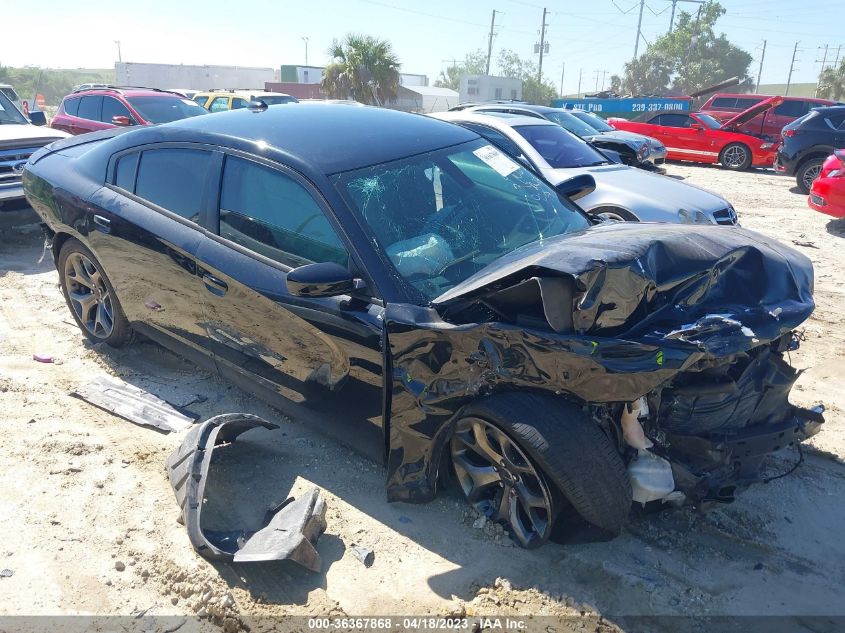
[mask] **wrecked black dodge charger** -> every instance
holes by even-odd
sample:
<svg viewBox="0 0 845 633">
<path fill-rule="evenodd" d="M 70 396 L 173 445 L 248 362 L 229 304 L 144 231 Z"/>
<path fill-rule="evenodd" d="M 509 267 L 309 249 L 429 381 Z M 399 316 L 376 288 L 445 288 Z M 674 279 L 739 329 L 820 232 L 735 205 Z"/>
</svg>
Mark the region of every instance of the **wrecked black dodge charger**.
<svg viewBox="0 0 845 633">
<path fill-rule="evenodd" d="M 597 224 L 557 191 L 467 129 L 429 118 L 379 109 L 305 103 L 272 108 L 255 101 L 250 108 L 153 127 L 89 134 L 53 144 L 32 156 L 23 174 L 27 197 L 44 222 L 68 306 L 86 337 L 118 347 L 135 331 L 212 368 L 302 420 L 311 421 L 386 464 L 389 501 L 426 502 L 443 482 L 456 482 L 474 505 L 526 547 L 540 544 L 573 518 L 605 535 L 619 533 L 633 504 L 731 501 L 735 490 L 760 479 L 765 456 L 817 433 L 822 411 L 792 407 L 787 398 L 798 374 L 784 357 L 800 343 L 794 330 L 813 312 L 813 271 L 808 258 L 757 233 L 732 227 L 620 223 Z"/>
</svg>

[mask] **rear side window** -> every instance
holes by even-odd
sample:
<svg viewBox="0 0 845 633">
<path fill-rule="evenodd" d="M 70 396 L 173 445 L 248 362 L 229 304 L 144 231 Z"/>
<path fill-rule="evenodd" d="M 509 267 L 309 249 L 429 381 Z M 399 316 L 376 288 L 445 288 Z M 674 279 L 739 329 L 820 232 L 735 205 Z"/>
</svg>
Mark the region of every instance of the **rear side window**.
<svg viewBox="0 0 845 633">
<path fill-rule="evenodd" d="M 714 99 L 710 106 L 711 108 L 718 109 L 731 108 L 731 109 L 736 107 L 736 98 L 723 97 L 719 97 Z"/>
<path fill-rule="evenodd" d="M 333 262 L 343 265 L 348 265 L 347 251 L 320 207 L 305 188 L 290 176 L 250 161 L 227 155 L 224 168 L 220 205 L 220 235 L 257 253 L 291 267 L 313 262 Z"/>
<path fill-rule="evenodd" d="M 827 125 L 833 129 L 845 130 L 845 113 L 841 113 L 827 117 L 825 118 Z"/>
<path fill-rule="evenodd" d="M 806 101 L 794 100 L 789 100 L 782 103 L 774 108 L 774 113 L 777 115 L 798 118 L 804 115 L 809 111 L 810 103 Z"/>
<path fill-rule="evenodd" d="M 233 98 L 232 103 L 232 109 L 241 109 L 247 107 L 248 103 L 245 99 L 239 98 Z"/>
<path fill-rule="evenodd" d="M 123 103 L 112 97 L 103 97 L 102 113 L 100 119 L 103 122 L 108 123 L 112 123 L 112 117 L 117 116 L 131 117 L 130 112 Z"/>
<path fill-rule="evenodd" d="M 749 108 L 763 100 L 764 99 L 758 98 L 737 98 L 735 106 L 737 110 L 743 111 Z"/>
<path fill-rule="evenodd" d="M 209 107 L 209 112 L 216 112 L 228 110 L 228 97 L 216 97 L 211 103 Z"/>
<path fill-rule="evenodd" d="M 664 114 L 657 117 L 650 122 L 653 124 L 670 127 L 685 128 L 689 127 L 691 120 L 689 116 L 680 114 Z"/>
<path fill-rule="evenodd" d="M 209 98 L 208 96 L 195 96 L 193 100 L 198 104 L 201 106 L 205 107 L 207 102 Z"/>
<path fill-rule="evenodd" d="M 135 184 L 135 177 L 140 154 L 138 152 L 125 155 L 118 159 L 115 176 L 115 185 L 129 192 L 134 192 Z"/>
<path fill-rule="evenodd" d="M 75 98 L 71 99 L 66 99 L 64 102 L 64 110 L 66 114 L 73 116 L 78 116 L 78 111 L 80 103 L 80 98 Z"/>
<path fill-rule="evenodd" d="M 135 194 L 144 199 L 193 222 L 198 222 L 210 163 L 210 152 L 190 149 L 155 149 L 142 152 L 136 180 Z"/>
<path fill-rule="evenodd" d="M 99 113 L 102 100 L 102 96 L 83 96 L 80 101 L 78 112 L 77 116 L 84 119 L 93 120 L 99 120 Z"/>
</svg>

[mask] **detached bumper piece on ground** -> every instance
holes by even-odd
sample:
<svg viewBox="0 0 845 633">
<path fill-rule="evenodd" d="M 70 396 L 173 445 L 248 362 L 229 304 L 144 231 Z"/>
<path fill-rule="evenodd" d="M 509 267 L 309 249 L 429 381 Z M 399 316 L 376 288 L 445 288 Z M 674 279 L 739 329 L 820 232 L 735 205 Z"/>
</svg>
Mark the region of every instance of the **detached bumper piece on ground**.
<svg viewBox="0 0 845 633">
<path fill-rule="evenodd" d="M 280 560 L 291 560 L 315 572 L 321 570 L 321 559 L 314 546 L 317 539 L 326 529 L 326 505 L 318 490 L 314 489 L 296 499 L 290 498 L 266 514 L 264 527 L 254 533 L 241 530 L 222 531 L 202 530 L 201 515 L 212 454 L 215 447 L 232 442 L 243 432 L 256 428 L 277 429 L 278 426 L 253 415 L 235 413 L 216 416 L 190 430 L 182 444 L 167 460 L 167 469 L 191 542 L 198 552 L 208 559 L 238 562 L 250 562 Z"/>
</svg>

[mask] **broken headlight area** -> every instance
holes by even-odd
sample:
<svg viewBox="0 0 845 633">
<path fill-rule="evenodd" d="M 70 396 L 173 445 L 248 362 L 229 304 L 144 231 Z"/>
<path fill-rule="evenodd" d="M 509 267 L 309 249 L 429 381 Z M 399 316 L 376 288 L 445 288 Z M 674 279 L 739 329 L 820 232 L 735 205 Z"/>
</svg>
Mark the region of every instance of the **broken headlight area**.
<svg viewBox="0 0 845 633">
<path fill-rule="evenodd" d="M 209 559 L 238 562 L 250 562 L 280 560 L 291 560 L 313 571 L 320 571 L 321 559 L 313 544 L 326 528 L 326 504 L 318 490 L 313 489 L 297 498 L 289 497 L 265 513 L 263 526 L 256 530 L 251 530 L 235 525 L 228 529 L 205 529 L 202 524 L 202 510 L 209 492 L 207 485 L 214 450 L 232 443 L 239 435 L 254 428 L 277 429 L 277 425 L 268 422 L 254 415 L 236 413 L 216 416 L 190 429 L 180 447 L 167 459 L 167 470 L 191 543 L 200 554 Z"/>
</svg>

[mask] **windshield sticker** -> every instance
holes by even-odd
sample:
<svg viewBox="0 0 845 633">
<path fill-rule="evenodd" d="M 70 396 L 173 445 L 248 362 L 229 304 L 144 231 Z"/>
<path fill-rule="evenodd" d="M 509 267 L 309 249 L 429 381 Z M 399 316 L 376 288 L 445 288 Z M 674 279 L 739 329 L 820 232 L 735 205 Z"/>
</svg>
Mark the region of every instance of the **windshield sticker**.
<svg viewBox="0 0 845 633">
<path fill-rule="evenodd" d="M 474 151 L 472 153 L 502 176 L 506 177 L 515 171 L 519 169 L 519 165 L 517 164 L 497 149 L 491 145 L 487 145 Z"/>
</svg>

